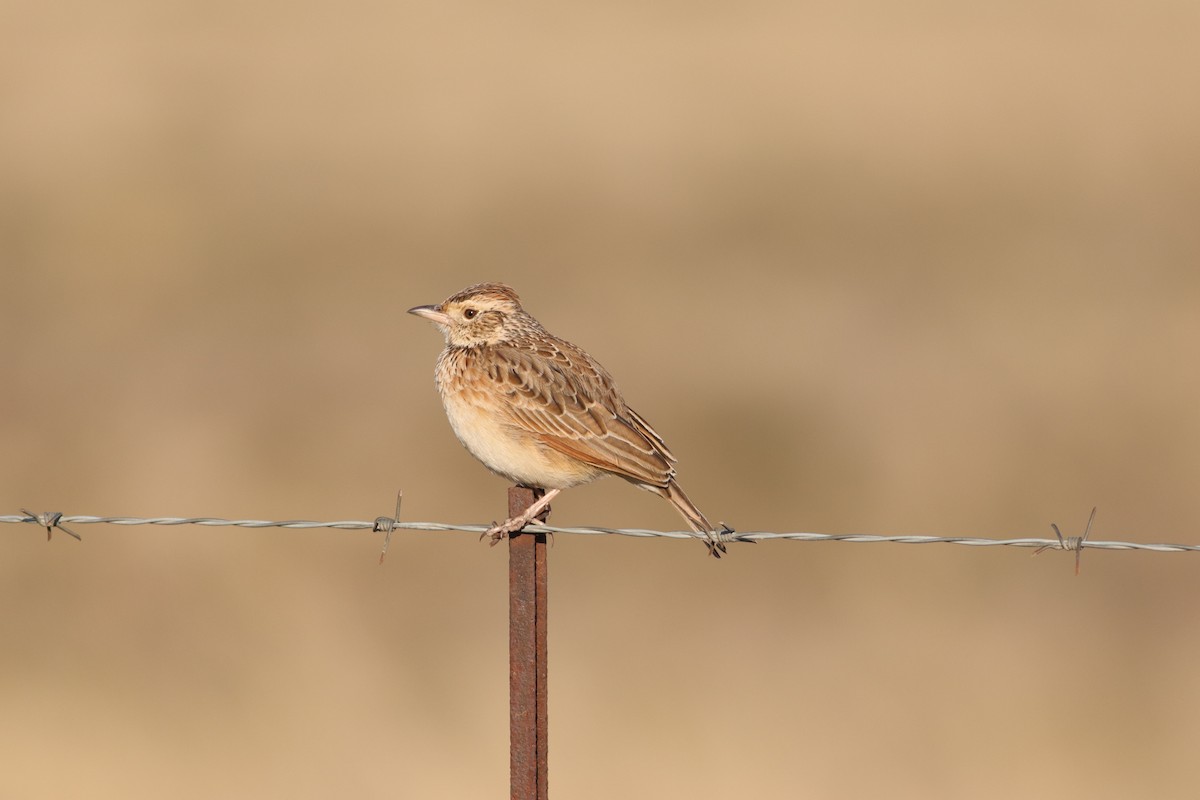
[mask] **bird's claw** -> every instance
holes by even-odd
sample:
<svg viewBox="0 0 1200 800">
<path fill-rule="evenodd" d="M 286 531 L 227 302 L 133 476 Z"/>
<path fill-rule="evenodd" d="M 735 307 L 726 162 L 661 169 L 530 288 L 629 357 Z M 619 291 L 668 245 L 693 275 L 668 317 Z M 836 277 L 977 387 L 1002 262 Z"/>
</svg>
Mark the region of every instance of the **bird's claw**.
<svg viewBox="0 0 1200 800">
<path fill-rule="evenodd" d="M 489 546 L 495 546 L 506 534 L 503 530 L 503 526 L 497 523 L 493 520 L 492 526 L 480 535 L 479 540 L 490 539 Z"/>
<path fill-rule="evenodd" d="M 526 527 L 527 521 L 520 518 L 507 519 L 504 523 L 496 523 L 494 520 L 491 528 L 480 535 L 480 542 L 486 538 L 490 539 L 489 546 L 494 547 L 501 541 L 509 537 L 511 533 L 515 533 Z"/>
</svg>

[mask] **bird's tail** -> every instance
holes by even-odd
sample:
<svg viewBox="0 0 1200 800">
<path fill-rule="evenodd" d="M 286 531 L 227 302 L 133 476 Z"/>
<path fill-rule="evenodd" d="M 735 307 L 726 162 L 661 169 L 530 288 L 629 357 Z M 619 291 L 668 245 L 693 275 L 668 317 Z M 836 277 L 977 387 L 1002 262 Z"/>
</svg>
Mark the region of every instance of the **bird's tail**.
<svg viewBox="0 0 1200 800">
<path fill-rule="evenodd" d="M 693 530 L 704 535 L 704 540 L 711 555 L 719 559 L 726 551 L 726 547 L 719 534 L 725 532 L 732 533 L 732 530 L 723 525 L 721 531 L 716 530 L 705 516 L 688 497 L 679 485 L 672 478 L 664 489 L 659 490 L 664 497 L 677 509 Z"/>
</svg>

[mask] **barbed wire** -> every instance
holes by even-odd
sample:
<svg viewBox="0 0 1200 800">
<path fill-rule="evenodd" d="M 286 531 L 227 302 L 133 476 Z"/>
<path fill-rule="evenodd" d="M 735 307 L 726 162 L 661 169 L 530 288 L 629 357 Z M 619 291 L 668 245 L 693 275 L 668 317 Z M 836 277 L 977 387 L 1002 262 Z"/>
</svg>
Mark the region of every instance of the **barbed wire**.
<svg viewBox="0 0 1200 800">
<path fill-rule="evenodd" d="M 78 534 L 66 528 L 65 524 L 155 525 L 259 528 L 367 530 L 385 533 L 382 562 L 393 531 L 462 532 L 483 534 L 490 529 L 490 525 L 399 521 L 400 502 L 398 497 L 395 517 L 379 517 L 372 521 L 348 520 L 335 521 L 230 519 L 211 517 L 151 517 L 68 515 L 58 512 L 33 513 L 23 509 L 21 515 L 0 515 L 0 523 L 34 524 L 47 530 L 48 540 L 56 528 L 80 540 Z M 1051 526 L 1057 538 L 990 538 L 970 536 L 888 535 L 859 533 L 831 534 L 800 532 L 734 531 L 727 529 L 716 532 L 722 542 L 756 542 L 780 540 L 784 541 L 962 545 L 976 547 L 1001 546 L 1036 548 L 1036 554 L 1048 550 L 1073 551 L 1076 555 L 1076 573 L 1079 568 L 1079 555 L 1084 548 L 1109 550 L 1167 552 L 1200 552 L 1200 545 L 1091 540 L 1087 539 L 1097 510 L 1093 509 L 1084 534 L 1078 537 L 1063 536 L 1055 523 Z M 615 535 L 639 538 L 704 539 L 704 534 L 688 531 L 665 531 L 646 529 L 597 527 L 570 527 L 530 524 L 523 531 L 529 533 L 584 535 Z"/>
</svg>

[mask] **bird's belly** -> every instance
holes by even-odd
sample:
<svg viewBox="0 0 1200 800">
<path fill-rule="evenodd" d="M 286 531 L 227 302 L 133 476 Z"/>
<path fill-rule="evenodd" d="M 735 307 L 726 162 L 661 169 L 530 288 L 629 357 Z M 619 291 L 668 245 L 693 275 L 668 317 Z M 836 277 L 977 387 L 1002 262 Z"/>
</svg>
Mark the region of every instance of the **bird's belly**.
<svg viewBox="0 0 1200 800">
<path fill-rule="evenodd" d="M 467 450 L 492 471 L 518 484 L 549 489 L 563 489 L 585 483 L 603 475 L 603 471 L 561 453 L 536 440 L 531 434 L 498 418 L 496 413 L 485 410 L 464 392 L 443 395 L 443 402 L 447 416 L 457 437 Z"/>
</svg>

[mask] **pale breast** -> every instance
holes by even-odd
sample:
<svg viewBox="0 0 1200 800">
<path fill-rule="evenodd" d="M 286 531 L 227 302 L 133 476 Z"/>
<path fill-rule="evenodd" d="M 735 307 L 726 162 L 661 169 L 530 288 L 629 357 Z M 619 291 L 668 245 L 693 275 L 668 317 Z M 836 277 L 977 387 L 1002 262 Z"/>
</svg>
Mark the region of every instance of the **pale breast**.
<svg viewBox="0 0 1200 800">
<path fill-rule="evenodd" d="M 535 439 L 531 434 L 509 421 L 504 412 L 505 396 L 481 367 L 475 354 L 471 350 L 447 349 L 438 360 L 437 384 L 448 419 L 457 437 L 467 450 L 491 470 L 513 482 L 528 486 L 565 489 L 602 477 L 606 472 L 550 448 Z"/>
</svg>

